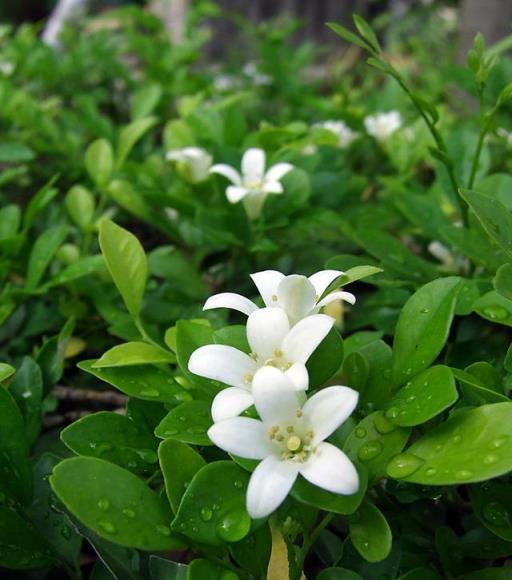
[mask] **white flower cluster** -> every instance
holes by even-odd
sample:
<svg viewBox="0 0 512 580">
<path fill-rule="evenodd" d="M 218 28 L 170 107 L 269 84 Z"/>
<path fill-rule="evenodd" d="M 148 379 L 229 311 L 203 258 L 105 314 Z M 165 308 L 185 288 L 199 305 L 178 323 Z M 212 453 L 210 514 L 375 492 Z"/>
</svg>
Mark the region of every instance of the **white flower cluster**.
<svg viewBox="0 0 512 580">
<path fill-rule="evenodd" d="M 334 291 L 323 297 L 326 290 L 343 272 L 335 270 L 321 271 L 308 278 L 300 275 L 286 275 L 269 269 L 251 276 L 265 304 L 262 308 L 243 296 L 232 293 L 221 293 L 208 299 L 203 309 L 224 307 L 234 309 L 248 315 L 246 333 L 251 352 L 248 354 L 231 346 L 215 344 L 204 346 L 193 352 L 188 365 L 190 371 L 200 376 L 219 381 L 227 385 L 214 399 L 211 412 L 214 423 L 207 433 L 211 441 L 227 452 L 239 457 L 261 461 L 251 476 L 247 493 L 247 510 L 252 518 L 267 517 L 284 501 L 299 474 L 311 483 L 332 492 L 345 495 L 355 493 L 359 487 L 358 473 L 341 449 L 325 441 L 351 414 L 357 405 L 358 393 L 347 386 L 330 386 L 320 390 L 308 399 L 309 376 L 305 364 L 333 327 L 334 319 L 318 311 L 333 300 L 344 300 L 354 305 L 355 297 L 348 292 Z M 260 419 L 239 415 L 254 405 Z"/>
<path fill-rule="evenodd" d="M 336 136 L 338 141 L 338 147 L 344 149 L 349 147 L 358 136 L 358 133 L 353 130 L 343 121 L 329 120 L 317 123 L 312 126 L 317 128 L 327 130 Z"/>
<path fill-rule="evenodd" d="M 373 136 L 378 142 L 384 142 L 398 129 L 403 125 L 403 120 L 399 111 L 391 111 L 387 112 L 382 112 L 375 115 L 366 117 L 364 121 L 365 128 L 369 135 Z"/>
</svg>

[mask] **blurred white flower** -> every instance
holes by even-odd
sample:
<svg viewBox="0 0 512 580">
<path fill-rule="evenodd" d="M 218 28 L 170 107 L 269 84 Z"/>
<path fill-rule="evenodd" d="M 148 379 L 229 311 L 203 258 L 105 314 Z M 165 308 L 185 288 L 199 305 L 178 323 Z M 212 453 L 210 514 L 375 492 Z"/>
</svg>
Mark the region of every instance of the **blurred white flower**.
<svg viewBox="0 0 512 580">
<path fill-rule="evenodd" d="M 253 62 L 247 62 L 243 68 L 243 73 L 250 78 L 253 83 L 258 86 L 267 86 L 272 84 L 273 80 L 269 75 L 259 72 L 255 63 Z"/>
<path fill-rule="evenodd" d="M 365 117 L 364 124 L 369 135 L 373 136 L 378 142 L 384 142 L 393 133 L 402 126 L 403 122 L 400 112 L 396 111 L 377 113 L 376 115 Z"/>
<path fill-rule="evenodd" d="M 204 181 L 209 178 L 209 173 L 213 160 L 210 154 L 204 149 L 197 147 L 185 147 L 185 148 L 168 151 L 166 155 L 166 159 L 176 162 L 177 169 L 183 178 L 192 183 L 198 183 Z"/>
<path fill-rule="evenodd" d="M 226 193 L 227 199 L 233 204 L 242 201 L 248 216 L 252 220 L 257 219 L 261 213 L 265 199 L 270 194 L 283 194 L 283 187 L 280 181 L 286 174 L 294 168 L 290 163 L 279 163 L 266 170 L 266 160 L 265 153 L 262 149 L 252 148 L 244 153 L 241 164 L 241 174 L 231 166 L 224 164 L 217 164 L 210 169 L 210 173 L 216 173 L 225 177 L 231 181 L 232 185 L 227 188 Z"/>
<path fill-rule="evenodd" d="M 236 89 L 240 88 L 242 85 L 241 80 L 233 75 L 223 74 L 215 76 L 213 83 L 214 88 L 220 92 L 225 92 Z"/>
<path fill-rule="evenodd" d="M 13 72 L 15 68 L 15 66 L 12 62 L 5 60 L 0 60 L 0 74 L 4 75 L 5 76 L 10 76 Z"/>
<path fill-rule="evenodd" d="M 318 150 L 318 147 L 314 144 L 310 143 L 306 145 L 301 149 L 302 154 L 307 156 L 315 154 Z"/>
<path fill-rule="evenodd" d="M 505 142 L 508 147 L 512 146 L 512 132 L 510 132 L 503 128 L 498 128 L 496 132 L 498 136 L 502 138 Z"/>
<path fill-rule="evenodd" d="M 262 460 L 250 477 L 246 500 L 248 513 L 253 518 L 263 518 L 273 512 L 285 499 L 299 474 L 313 484 L 334 493 L 348 495 L 356 493 L 359 487 L 358 473 L 349 458 L 337 447 L 324 441 L 351 415 L 357 404 L 359 393 L 345 386 L 331 386 L 321 390 L 301 406 L 294 386 L 283 373 L 274 368 L 264 367 L 254 376 L 253 389 L 254 404 L 261 420 L 244 417 L 235 417 L 215 423 L 207 432 L 212 442 L 222 449 L 239 457 Z"/>
<path fill-rule="evenodd" d="M 354 305 L 356 299 L 353 294 L 343 291 L 333 291 L 320 300 L 320 298 L 331 283 L 344 273 L 340 270 L 325 270 L 317 272 L 308 278 L 302 275 L 286 275 L 274 270 L 267 270 L 252 274 L 251 277 L 262 297 L 266 307 L 280 308 L 285 312 L 292 326 L 306 317 L 319 312 L 322 307 L 336 300 L 344 300 Z M 257 304 L 239 294 L 227 292 L 211 296 L 206 302 L 203 309 L 228 308 L 236 310 L 248 315 L 258 310 Z"/>
<path fill-rule="evenodd" d="M 282 371 L 297 391 L 307 390 L 309 381 L 306 362 L 330 331 L 334 323 L 334 318 L 321 314 L 307 317 L 291 328 L 287 316 L 283 310 L 272 308 L 265 308 L 254 311 L 249 317 L 247 323 L 247 338 L 251 351 L 250 355 L 231 346 L 218 344 L 203 346 L 193 352 L 188 363 L 189 370 L 197 375 L 222 382 L 231 386 L 222 390 L 214 399 L 211 411 L 214 422 L 238 415 L 253 404 L 252 389 L 253 380 L 258 370 L 266 366 L 272 366 Z"/>
<path fill-rule="evenodd" d="M 345 148 L 349 147 L 352 142 L 357 138 L 358 134 L 349 127 L 344 121 L 339 121 L 329 120 L 324 122 L 316 123 L 312 126 L 327 130 L 334 134 L 338 139 L 338 146 L 341 148 Z"/>
<path fill-rule="evenodd" d="M 440 18 L 444 23 L 449 30 L 454 30 L 457 26 L 458 19 L 457 10 L 452 7 L 445 6 L 440 8 L 437 13 Z"/>
</svg>

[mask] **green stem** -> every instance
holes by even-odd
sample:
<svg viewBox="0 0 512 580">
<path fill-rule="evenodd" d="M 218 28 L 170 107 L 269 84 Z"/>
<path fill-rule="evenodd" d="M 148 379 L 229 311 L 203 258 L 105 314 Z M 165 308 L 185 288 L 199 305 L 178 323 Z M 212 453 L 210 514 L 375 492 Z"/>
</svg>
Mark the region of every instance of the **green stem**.
<svg viewBox="0 0 512 580">
<path fill-rule="evenodd" d="M 303 571 L 304 565 L 305 560 L 309 551 L 316 541 L 321 533 L 330 523 L 336 514 L 332 513 L 327 513 L 323 518 L 317 526 L 313 530 L 310 535 L 305 534 L 303 544 L 301 548 L 297 557 L 297 567 L 299 578 Z"/>
</svg>

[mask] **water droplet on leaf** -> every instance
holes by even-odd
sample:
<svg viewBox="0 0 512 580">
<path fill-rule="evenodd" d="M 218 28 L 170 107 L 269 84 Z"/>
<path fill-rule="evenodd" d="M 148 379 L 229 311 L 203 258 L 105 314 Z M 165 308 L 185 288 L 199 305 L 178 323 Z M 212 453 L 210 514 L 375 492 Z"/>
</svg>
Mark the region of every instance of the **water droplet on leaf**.
<svg viewBox="0 0 512 580">
<path fill-rule="evenodd" d="M 424 460 L 412 454 L 404 453 L 398 455 L 391 459 L 387 466 L 387 472 L 390 477 L 397 479 L 408 477 L 417 471 L 423 464 Z"/>
<path fill-rule="evenodd" d="M 216 533 L 221 539 L 227 542 L 236 542 L 241 540 L 249 533 L 251 525 L 251 519 L 245 510 L 241 509 L 236 509 L 227 513 L 219 522 L 216 527 Z"/>
<path fill-rule="evenodd" d="M 362 461 L 368 461 L 375 458 L 381 453 L 383 449 L 383 444 L 379 441 L 369 441 L 360 447 L 358 454 L 358 458 Z"/>
</svg>

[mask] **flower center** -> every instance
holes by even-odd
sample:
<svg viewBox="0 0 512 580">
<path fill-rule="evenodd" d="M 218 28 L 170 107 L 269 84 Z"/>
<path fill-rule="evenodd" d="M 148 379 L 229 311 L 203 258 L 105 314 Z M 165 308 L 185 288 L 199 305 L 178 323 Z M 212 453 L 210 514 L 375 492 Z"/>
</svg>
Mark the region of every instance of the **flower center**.
<svg viewBox="0 0 512 580">
<path fill-rule="evenodd" d="M 264 364 L 266 366 L 272 366 L 280 370 L 285 371 L 289 369 L 293 366 L 293 363 L 285 358 L 283 351 L 280 349 L 275 349 L 273 353 L 273 357 L 266 360 Z"/>
<path fill-rule="evenodd" d="M 263 184 L 261 180 L 254 179 L 252 180 L 244 180 L 244 181 L 243 185 L 249 190 L 254 191 L 258 191 L 262 189 Z"/>
<path fill-rule="evenodd" d="M 303 463 L 308 460 L 311 454 L 317 451 L 312 446 L 312 441 L 314 437 L 314 433 L 310 430 L 303 434 L 297 433 L 294 425 L 289 425 L 285 427 L 274 425 L 269 430 L 268 435 L 270 440 L 276 443 L 279 447 L 281 459 L 292 461 L 296 463 Z"/>
</svg>

